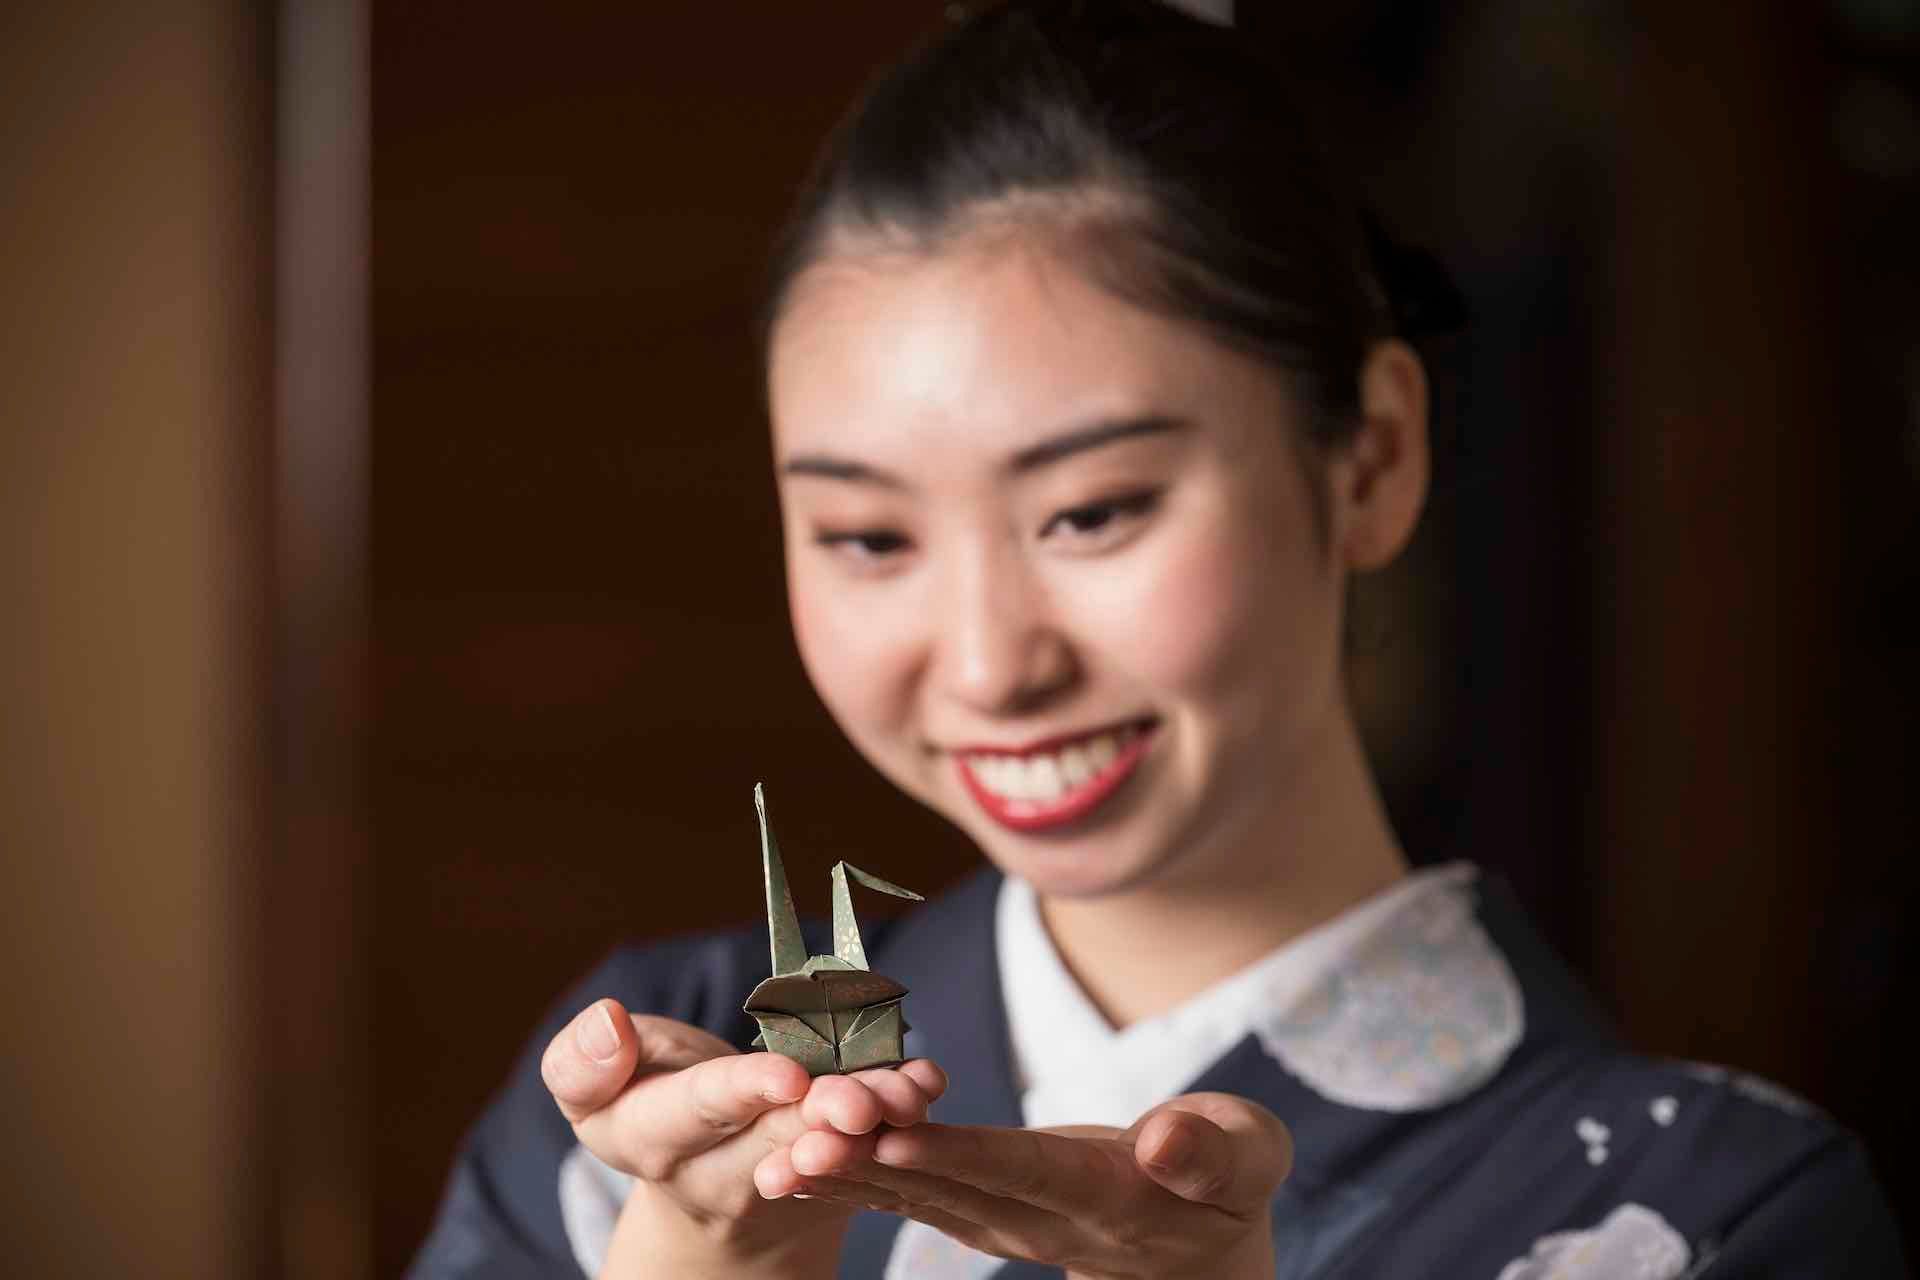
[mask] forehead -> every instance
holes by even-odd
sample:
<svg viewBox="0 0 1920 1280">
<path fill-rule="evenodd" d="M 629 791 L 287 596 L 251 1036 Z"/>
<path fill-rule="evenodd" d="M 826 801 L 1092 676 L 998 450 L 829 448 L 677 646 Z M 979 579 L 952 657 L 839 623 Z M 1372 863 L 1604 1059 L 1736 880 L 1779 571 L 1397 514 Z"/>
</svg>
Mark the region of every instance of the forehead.
<svg viewBox="0 0 1920 1280">
<path fill-rule="evenodd" d="M 1223 397 L 1272 397 L 1277 379 L 1267 368 L 1219 345 L 1195 328 L 1144 310 L 1094 285 L 1055 252 L 1029 238 L 1002 236 L 930 252 L 882 251 L 842 254 L 811 267 L 796 281 L 773 336 L 769 377 L 776 448 L 782 452 L 824 450 L 875 457 L 1011 450 L 1073 422 L 1137 413 L 1212 416 Z"/>
</svg>

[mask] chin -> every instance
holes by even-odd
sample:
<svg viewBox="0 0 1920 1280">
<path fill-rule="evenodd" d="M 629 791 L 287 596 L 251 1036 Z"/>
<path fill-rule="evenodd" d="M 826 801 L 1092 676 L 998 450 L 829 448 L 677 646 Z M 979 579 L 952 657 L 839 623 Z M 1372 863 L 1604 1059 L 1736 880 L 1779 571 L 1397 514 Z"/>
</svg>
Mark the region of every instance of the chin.
<svg viewBox="0 0 1920 1280">
<path fill-rule="evenodd" d="M 958 823 L 974 843 L 1004 874 L 1026 881 L 1043 897 L 1091 899 L 1125 892 L 1155 879 L 1161 860 L 1154 855 L 1158 846 L 1142 839 L 1137 831 L 1086 832 L 1074 837 L 1031 837 L 1003 830 L 977 813 Z"/>
</svg>

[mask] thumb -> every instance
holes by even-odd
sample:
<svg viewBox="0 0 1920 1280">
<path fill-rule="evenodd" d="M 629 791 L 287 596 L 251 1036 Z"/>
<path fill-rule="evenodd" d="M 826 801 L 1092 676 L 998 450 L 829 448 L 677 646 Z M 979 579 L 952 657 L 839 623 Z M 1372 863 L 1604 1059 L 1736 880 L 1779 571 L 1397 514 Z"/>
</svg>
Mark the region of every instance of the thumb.
<svg viewBox="0 0 1920 1280">
<path fill-rule="evenodd" d="M 1176 1098 L 1153 1109 L 1134 1126 L 1134 1155 L 1141 1169 L 1157 1183 L 1189 1202 L 1212 1206 L 1242 1217 L 1264 1212 L 1270 1199 L 1292 1170 L 1292 1139 L 1284 1124 L 1266 1108 L 1231 1094 L 1193 1094 Z"/>
<path fill-rule="evenodd" d="M 619 1001 L 609 998 L 593 1002 L 555 1035 L 541 1060 L 541 1076 L 569 1124 L 576 1124 L 612 1101 L 631 1083 L 637 1071 L 681 1068 L 709 1058 L 733 1053 L 731 1046 L 700 1029 L 659 1017 L 629 1015 Z"/>
</svg>

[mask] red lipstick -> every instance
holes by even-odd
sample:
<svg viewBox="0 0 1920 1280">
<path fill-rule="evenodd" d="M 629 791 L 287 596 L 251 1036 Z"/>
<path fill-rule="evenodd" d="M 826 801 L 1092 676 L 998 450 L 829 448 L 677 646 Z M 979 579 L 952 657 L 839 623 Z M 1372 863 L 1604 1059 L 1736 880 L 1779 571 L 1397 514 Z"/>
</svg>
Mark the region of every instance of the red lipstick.
<svg viewBox="0 0 1920 1280">
<path fill-rule="evenodd" d="M 1064 787 L 1058 795 L 1049 799 L 1015 798 L 986 787 L 969 759 L 983 755 L 1024 757 L 1046 753 L 1070 743 L 1098 738 L 1100 733 L 1050 739 L 1019 752 L 955 752 L 954 757 L 962 784 L 987 815 L 1008 829 L 1023 833 L 1039 833 L 1064 827 L 1088 815 L 1123 785 L 1136 769 L 1148 749 L 1154 727 L 1151 723 L 1140 726 L 1125 741 L 1111 759 L 1084 781 Z"/>
</svg>

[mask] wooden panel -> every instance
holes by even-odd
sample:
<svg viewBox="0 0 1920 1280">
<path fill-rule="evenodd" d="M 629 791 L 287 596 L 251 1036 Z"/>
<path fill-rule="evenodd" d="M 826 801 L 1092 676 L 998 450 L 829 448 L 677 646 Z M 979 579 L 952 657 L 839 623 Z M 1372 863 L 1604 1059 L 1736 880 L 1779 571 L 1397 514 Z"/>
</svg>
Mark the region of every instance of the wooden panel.
<svg viewBox="0 0 1920 1280">
<path fill-rule="evenodd" d="M 1595 894 L 1596 934 L 1619 942 L 1601 949 L 1603 978 L 1643 1047 L 1739 1063 L 1808 1088 L 1821 1071 L 1810 963 L 1833 862 L 1820 854 L 1836 807 L 1820 697 L 1821 672 L 1835 660 L 1832 577 L 1822 569 L 1835 550 L 1827 428 L 1829 331 L 1807 320 L 1823 314 L 1816 209 L 1809 197 L 1817 155 L 1804 30 L 1744 7 L 1730 26 L 1721 10 L 1648 5 L 1631 49 L 1620 194 L 1619 419 L 1598 453 L 1612 563 L 1600 616 L 1612 622 L 1600 707 L 1608 864 Z"/>
<path fill-rule="evenodd" d="M 272 497 L 276 578 L 273 791 L 276 843 L 263 909 L 273 1070 L 275 1273 L 291 1280 L 356 1280 L 370 1274 L 372 1224 L 369 1148 L 369 929 L 365 782 L 368 697 L 366 677 L 369 111 L 367 6 L 359 0 L 283 0 L 279 7 L 276 124 L 276 430 Z"/>
<path fill-rule="evenodd" d="M 261 472 L 266 452 L 267 113 L 264 34 L 246 6 L 210 0 L 164 6 L 12 5 L 0 23 L 0 274 L 7 300 L 0 312 L 0 861 L 0 1010 L 8 1047 L 0 1057 L 0 1129 L 5 1135 L 6 1272 L 20 1276 L 258 1275 L 265 1248 L 256 935 L 251 906 L 258 888 L 263 639 L 253 625 L 265 608 Z"/>
</svg>

